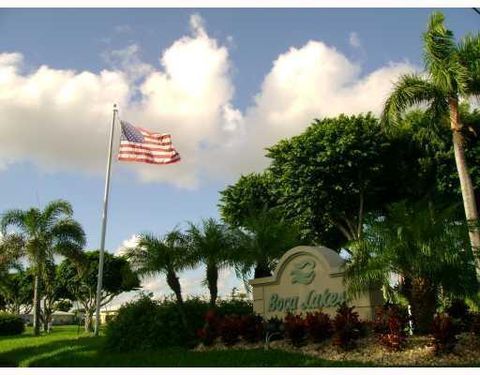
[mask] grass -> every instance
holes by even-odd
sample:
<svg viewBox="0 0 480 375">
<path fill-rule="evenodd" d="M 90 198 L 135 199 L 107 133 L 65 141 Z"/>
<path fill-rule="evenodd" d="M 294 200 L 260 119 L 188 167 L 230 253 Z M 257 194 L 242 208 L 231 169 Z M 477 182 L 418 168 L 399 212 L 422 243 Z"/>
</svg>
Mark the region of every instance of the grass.
<svg viewBox="0 0 480 375">
<path fill-rule="evenodd" d="M 58 326 L 49 334 L 45 334 L 38 337 L 33 336 L 31 327 L 21 336 L 0 337 L 0 366 L 41 367 L 143 367 L 155 367 L 159 366 L 172 367 L 202 367 L 206 366 L 243 367 L 259 367 L 266 366 L 270 367 L 311 366 L 356 366 L 361 364 L 351 362 L 329 361 L 304 355 L 275 350 L 234 350 L 199 352 L 190 351 L 182 348 L 148 352 L 113 353 L 102 350 L 104 337 L 94 337 L 79 333 L 76 326 Z"/>
</svg>

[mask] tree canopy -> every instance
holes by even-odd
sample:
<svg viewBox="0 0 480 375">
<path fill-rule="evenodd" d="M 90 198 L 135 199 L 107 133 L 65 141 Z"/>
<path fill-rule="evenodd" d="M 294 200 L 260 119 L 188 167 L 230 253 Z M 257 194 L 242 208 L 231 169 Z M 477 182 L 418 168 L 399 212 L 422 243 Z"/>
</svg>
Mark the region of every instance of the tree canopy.
<svg viewBox="0 0 480 375">
<path fill-rule="evenodd" d="M 407 158 L 409 152 L 414 153 L 415 149 L 402 147 L 406 142 L 400 138 L 395 143 L 383 132 L 377 119 L 369 113 L 365 115 L 351 116 L 341 115 L 337 117 L 314 121 L 301 135 L 281 141 L 268 149 L 267 155 L 272 161 L 269 169 L 276 183 L 280 200 L 286 212 L 300 224 L 304 232 L 325 245 L 336 248 L 350 240 L 361 237 L 365 213 L 383 208 L 387 203 L 398 198 L 404 186 L 411 186 L 398 183 L 399 173 L 409 171 L 408 177 L 418 168 L 414 165 L 404 165 L 414 158 Z"/>
<path fill-rule="evenodd" d="M 66 288 L 81 305 L 85 310 L 86 315 L 85 326 L 86 330 L 91 330 L 91 321 L 95 309 L 99 254 L 99 251 L 89 251 L 84 253 L 80 266 L 68 259 L 64 260 L 59 266 L 58 273 L 59 284 Z M 121 293 L 130 291 L 138 288 L 140 283 L 136 273 L 132 271 L 129 263 L 124 257 L 118 256 L 105 252 L 101 300 L 101 306 L 105 306 Z"/>
</svg>

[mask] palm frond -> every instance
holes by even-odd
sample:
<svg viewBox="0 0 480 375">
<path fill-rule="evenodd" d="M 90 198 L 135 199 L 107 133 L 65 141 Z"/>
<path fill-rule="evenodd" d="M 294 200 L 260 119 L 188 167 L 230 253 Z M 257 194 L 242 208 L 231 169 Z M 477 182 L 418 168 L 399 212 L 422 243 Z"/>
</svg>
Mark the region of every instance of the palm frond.
<svg viewBox="0 0 480 375">
<path fill-rule="evenodd" d="M 406 74 L 401 76 L 395 85 L 392 92 L 386 101 L 382 115 L 382 123 L 385 125 L 397 125 L 400 123 L 401 115 L 405 110 L 415 105 L 422 105 L 420 104 L 432 105 L 432 110 L 437 117 L 445 114 L 448 108 L 444 93 L 436 86 L 423 77 L 417 74 Z"/>
<path fill-rule="evenodd" d="M 475 34 L 468 34 L 461 39 L 458 48 L 458 53 L 461 65 L 466 68 L 468 76 L 466 86 L 466 94 L 478 97 L 480 97 L 480 32 Z"/>
<path fill-rule="evenodd" d="M 11 209 L 3 213 L 0 224 L 2 234 L 6 234 L 6 232 L 9 226 L 15 226 L 22 230 L 26 230 L 26 220 L 27 212 L 23 210 L 15 209 Z"/>
<path fill-rule="evenodd" d="M 465 222 L 459 213 L 458 207 L 452 206 L 442 207 L 438 205 L 434 206 L 429 202 L 422 201 L 412 205 L 405 202 L 400 202 L 390 206 L 386 215 L 383 219 L 371 219 L 367 221 L 364 237 L 361 242 L 356 244 L 352 259 L 347 263 L 345 277 L 349 291 L 354 294 L 367 290 L 375 284 L 387 288 L 391 285 L 391 275 L 395 273 L 403 277 L 410 278 L 422 277 L 429 280 L 436 285 L 441 286 L 448 293 L 467 296 L 473 293 L 476 289 L 474 261 L 468 238 L 468 230 Z"/>
<path fill-rule="evenodd" d="M 456 97 L 465 93 L 466 89 L 467 75 L 466 67 L 461 64 L 456 43 L 452 32 L 446 28 L 444 24 L 445 18 L 443 14 L 439 12 L 433 12 L 430 17 L 427 29 L 423 36 L 424 40 L 424 59 L 427 71 L 430 75 L 432 82 L 450 97 Z"/>
<path fill-rule="evenodd" d="M 59 199 L 60 200 L 55 200 L 48 203 L 43 210 L 42 214 L 44 222 L 49 223 L 54 223 L 58 220 L 63 216 L 69 216 L 73 215 L 73 209 L 71 204 L 67 201 Z"/>
<path fill-rule="evenodd" d="M 83 247 L 86 242 L 86 236 L 84 231 L 82 227 L 78 222 L 71 218 L 63 218 L 55 222 L 51 228 L 51 234 L 55 241 L 56 242 L 71 242 L 75 244 L 79 247 Z"/>
</svg>

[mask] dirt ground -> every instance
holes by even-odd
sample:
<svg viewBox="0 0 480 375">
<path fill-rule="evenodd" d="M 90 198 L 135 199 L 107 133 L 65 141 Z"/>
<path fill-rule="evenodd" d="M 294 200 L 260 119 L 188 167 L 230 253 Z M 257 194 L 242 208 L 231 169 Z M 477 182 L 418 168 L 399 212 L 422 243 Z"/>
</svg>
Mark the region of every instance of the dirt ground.
<svg viewBox="0 0 480 375">
<path fill-rule="evenodd" d="M 330 340 L 320 344 L 309 343 L 299 348 L 294 347 L 286 340 L 272 341 L 269 346 L 272 349 L 278 349 L 303 353 L 307 355 L 338 361 L 355 361 L 376 366 L 480 366 L 480 339 L 470 333 L 464 333 L 458 336 L 459 341 L 452 353 L 435 356 L 431 336 L 412 336 L 407 339 L 406 347 L 400 351 L 390 351 L 379 344 L 374 336 L 369 336 L 358 340 L 356 348 L 350 351 L 345 352 L 332 345 Z M 217 343 L 209 347 L 200 346 L 195 350 L 204 351 L 202 350 L 242 348 L 262 348 L 266 346 L 262 343 L 250 344 L 242 341 L 230 348 L 221 343 Z"/>
</svg>

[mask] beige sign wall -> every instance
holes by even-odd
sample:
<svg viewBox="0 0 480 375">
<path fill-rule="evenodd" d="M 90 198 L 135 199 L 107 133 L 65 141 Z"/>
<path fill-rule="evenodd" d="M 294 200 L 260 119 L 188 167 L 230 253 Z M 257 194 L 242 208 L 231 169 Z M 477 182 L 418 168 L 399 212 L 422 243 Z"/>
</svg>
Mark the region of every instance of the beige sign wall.
<svg viewBox="0 0 480 375">
<path fill-rule="evenodd" d="M 336 252 L 325 247 L 298 246 L 285 253 L 280 260 L 275 271 L 271 277 L 259 278 L 250 281 L 253 291 L 254 311 L 268 319 L 275 316 L 282 317 L 289 311 L 296 313 L 304 313 L 311 311 L 321 310 L 332 315 L 334 314 L 337 306 L 347 299 L 341 267 L 345 261 Z M 354 305 L 362 319 L 372 319 L 375 307 L 383 303 L 380 292 L 370 292 L 359 298 L 347 300 L 349 305 Z"/>
</svg>

